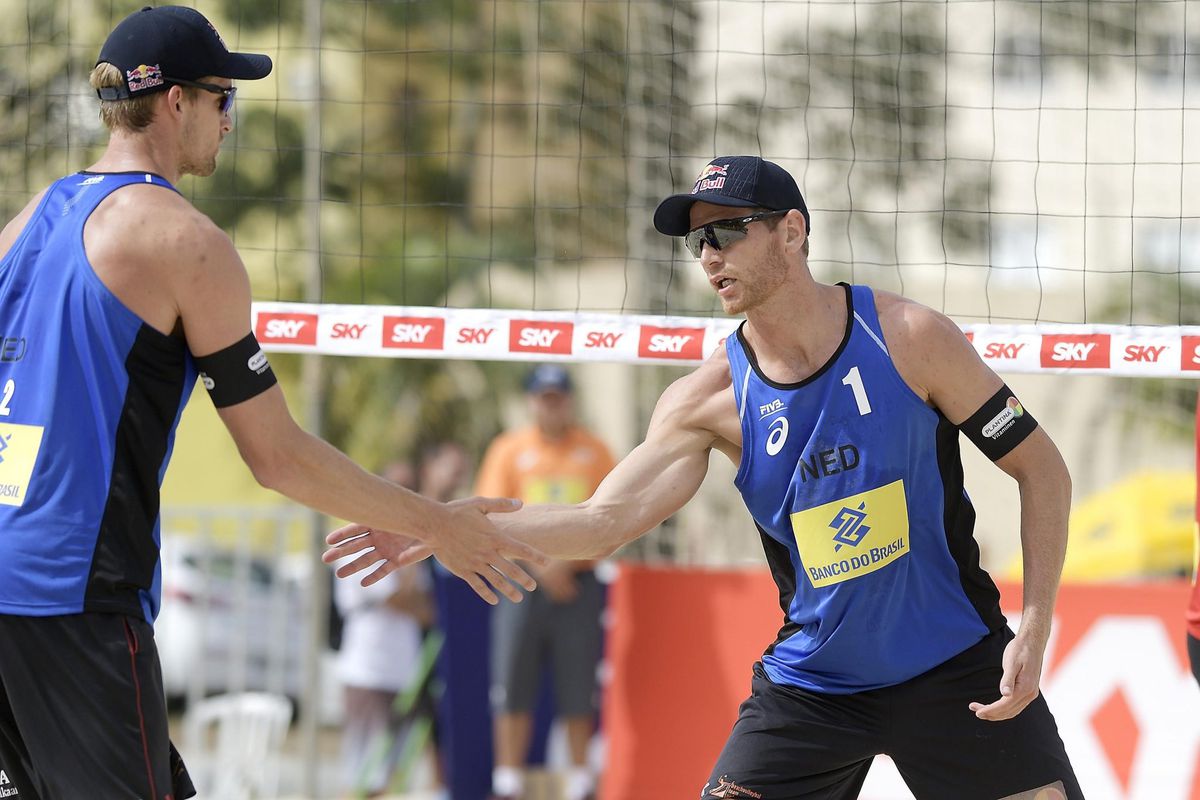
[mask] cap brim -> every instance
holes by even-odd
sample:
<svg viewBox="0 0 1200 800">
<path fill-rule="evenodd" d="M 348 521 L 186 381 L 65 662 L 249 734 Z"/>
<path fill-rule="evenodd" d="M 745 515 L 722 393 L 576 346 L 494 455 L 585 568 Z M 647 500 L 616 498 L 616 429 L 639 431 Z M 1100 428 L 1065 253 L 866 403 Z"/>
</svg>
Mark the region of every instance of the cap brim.
<svg viewBox="0 0 1200 800">
<path fill-rule="evenodd" d="M 218 77 L 227 78 L 233 80 L 253 80 L 265 78 L 272 71 L 273 65 L 272 59 L 268 55 L 249 53 L 230 53 L 222 68 Z"/>
<path fill-rule="evenodd" d="M 754 202 L 726 196 L 716 192 L 701 192 L 696 194 L 679 194 L 668 197 L 659 204 L 654 214 L 653 221 L 654 226 L 660 233 L 670 236 L 681 236 L 691 231 L 690 210 L 694 203 L 702 201 L 716 205 L 746 208 L 757 206 Z"/>
</svg>

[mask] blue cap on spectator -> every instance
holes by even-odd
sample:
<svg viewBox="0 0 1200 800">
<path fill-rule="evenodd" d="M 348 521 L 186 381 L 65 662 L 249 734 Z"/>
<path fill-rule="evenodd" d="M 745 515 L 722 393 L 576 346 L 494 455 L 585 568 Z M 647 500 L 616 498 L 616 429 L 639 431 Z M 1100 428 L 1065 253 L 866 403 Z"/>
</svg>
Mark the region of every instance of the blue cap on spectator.
<svg viewBox="0 0 1200 800">
<path fill-rule="evenodd" d="M 550 391 L 565 393 L 571 393 L 573 385 L 568 372 L 561 366 L 554 364 L 544 364 L 538 366 L 529 372 L 524 383 L 527 393 L 536 394 Z"/>
</svg>

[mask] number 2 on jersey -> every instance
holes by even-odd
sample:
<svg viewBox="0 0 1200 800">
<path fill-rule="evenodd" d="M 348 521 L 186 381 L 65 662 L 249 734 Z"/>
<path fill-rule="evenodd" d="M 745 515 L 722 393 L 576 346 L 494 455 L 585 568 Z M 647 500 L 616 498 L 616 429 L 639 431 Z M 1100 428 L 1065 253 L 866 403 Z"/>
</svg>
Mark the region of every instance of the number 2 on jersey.
<svg viewBox="0 0 1200 800">
<path fill-rule="evenodd" d="M 15 381 L 9 378 L 4 384 L 2 396 L 0 396 L 0 416 L 9 416 L 11 412 L 9 404 L 15 390 Z"/>
<path fill-rule="evenodd" d="M 854 365 L 843 378 L 841 382 L 851 388 L 861 417 L 871 413 L 872 409 L 868 398 L 865 389 L 858 367 Z"/>
</svg>

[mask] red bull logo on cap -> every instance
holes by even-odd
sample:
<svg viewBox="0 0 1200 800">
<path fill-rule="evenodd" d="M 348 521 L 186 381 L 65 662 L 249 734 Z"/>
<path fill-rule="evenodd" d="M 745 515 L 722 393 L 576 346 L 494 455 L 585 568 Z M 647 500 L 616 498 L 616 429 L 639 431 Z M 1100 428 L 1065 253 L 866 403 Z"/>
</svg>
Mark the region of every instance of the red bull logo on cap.
<svg viewBox="0 0 1200 800">
<path fill-rule="evenodd" d="M 228 52 L 228 48 L 225 42 L 211 22 L 207 22 L 208 26 L 212 31 L 223 48 Z"/>
<path fill-rule="evenodd" d="M 128 88 L 131 93 L 163 85 L 164 81 L 159 65 L 148 65 L 142 64 L 126 73 Z"/>
<path fill-rule="evenodd" d="M 694 194 L 703 191 L 719 189 L 723 187 L 727 176 L 727 171 L 730 165 L 708 164 L 703 170 L 698 177 L 691 193 Z"/>
</svg>

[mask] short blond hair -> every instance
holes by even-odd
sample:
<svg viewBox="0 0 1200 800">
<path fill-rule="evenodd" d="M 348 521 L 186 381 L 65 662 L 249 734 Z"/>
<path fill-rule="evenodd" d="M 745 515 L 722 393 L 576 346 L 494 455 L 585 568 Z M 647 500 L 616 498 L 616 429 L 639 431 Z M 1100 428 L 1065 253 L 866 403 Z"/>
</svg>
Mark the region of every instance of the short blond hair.
<svg viewBox="0 0 1200 800">
<path fill-rule="evenodd" d="M 154 115 L 154 103 L 158 92 L 119 100 L 100 100 L 100 117 L 109 131 L 123 130 L 133 132 L 143 130 L 152 122 Z M 91 87 L 96 90 L 104 88 L 123 88 L 127 85 L 118 67 L 105 62 L 96 65 L 90 73 L 89 80 Z"/>
</svg>

